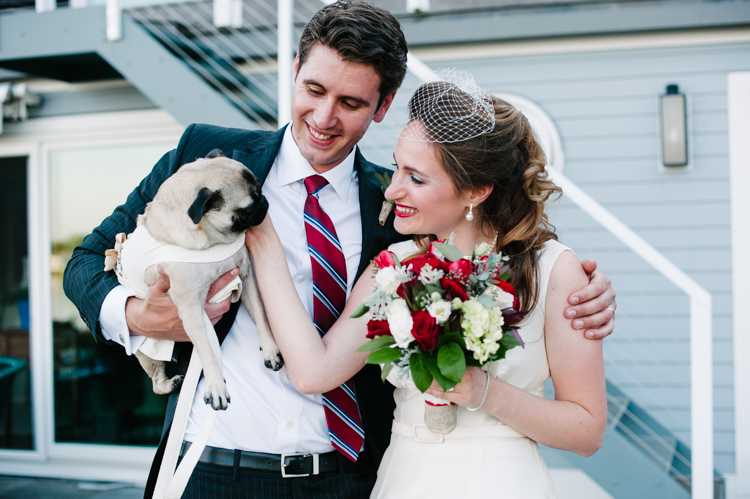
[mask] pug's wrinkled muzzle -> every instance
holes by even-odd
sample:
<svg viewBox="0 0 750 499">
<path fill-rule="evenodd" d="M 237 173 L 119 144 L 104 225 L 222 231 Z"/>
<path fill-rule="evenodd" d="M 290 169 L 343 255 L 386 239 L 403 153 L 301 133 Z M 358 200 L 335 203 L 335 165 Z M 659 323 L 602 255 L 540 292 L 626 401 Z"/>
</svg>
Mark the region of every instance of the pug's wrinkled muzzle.
<svg viewBox="0 0 750 499">
<path fill-rule="evenodd" d="M 253 227 L 259 225 L 265 217 L 267 213 L 269 204 L 265 197 L 261 194 L 260 199 L 256 201 L 251 205 L 247 207 L 235 210 L 236 218 L 232 228 L 232 232 L 241 232 L 250 227 Z"/>
</svg>

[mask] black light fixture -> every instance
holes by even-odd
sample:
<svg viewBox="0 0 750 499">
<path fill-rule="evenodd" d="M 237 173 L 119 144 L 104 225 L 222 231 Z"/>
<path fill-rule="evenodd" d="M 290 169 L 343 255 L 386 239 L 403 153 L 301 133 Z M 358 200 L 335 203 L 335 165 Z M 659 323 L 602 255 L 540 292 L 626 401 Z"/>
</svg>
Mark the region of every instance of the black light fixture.
<svg viewBox="0 0 750 499">
<path fill-rule="evenodd" d="M 688 162 L 685 95 L 679 93 L 678 84 L 668 84 L 666 90 L 666 94 L 661 96 L 661 117 L 662 139 L 662 160 L 665 167 L 687 166 Z"/>
</svg>

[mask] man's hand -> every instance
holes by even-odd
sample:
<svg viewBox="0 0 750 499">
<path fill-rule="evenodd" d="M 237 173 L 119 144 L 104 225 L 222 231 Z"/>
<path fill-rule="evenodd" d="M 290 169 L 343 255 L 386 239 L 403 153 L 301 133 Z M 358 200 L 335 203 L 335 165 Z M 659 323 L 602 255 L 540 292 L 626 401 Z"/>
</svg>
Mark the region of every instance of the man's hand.
<svg viewBox="0 0 750 499">
<path fill-rule="evenodd" d="M 572 319 L 572 328 L 577 329 L 585 329 L 584 334 L 587 339 L 602 339 L 613 332 L 615 311 L 617 306 L 615 299 L 616 295 L 609 278 L 600 271 L 596 271 L 597 265 L 595 260 L 589 259 L 582 262 L 583 267 L 589 277 L 590 284 L 569 296 L 568 301 L 572 306 L 565 310 L 565 317 Z"/>
<path fill-rule="evenodd" d="M 184 329 L 176 307 L 168 293 L 170 285 L 169 279 L 161 267 L 158 267 L 160 278 L 149 289 L 147 297 L 143 300 L 133 297 L 128 298 L 126 305 L 126 319 L 131 333 L 158 339 L 177 341 L 190 341 Z M 239 273 L 239 269 L 235 268 L 221 276 L 218 280 L 213 283 L 208 292 L 205 310 L 212 323 L 216 324 L 229 309 L 231 304 L 231 297 L 217 304 L 208 303 L 211 297 L 228 284 Z"/>
</svg>

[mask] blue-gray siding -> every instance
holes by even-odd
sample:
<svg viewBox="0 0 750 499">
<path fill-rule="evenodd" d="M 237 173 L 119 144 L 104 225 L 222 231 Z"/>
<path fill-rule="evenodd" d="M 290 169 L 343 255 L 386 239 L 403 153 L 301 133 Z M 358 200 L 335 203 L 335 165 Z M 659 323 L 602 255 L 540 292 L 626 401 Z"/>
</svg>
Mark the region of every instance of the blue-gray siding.
<svg viewBox="0 0 750 499">
<path fill-rule="evenodd" d="M 750 44 L 726 44 L 722 45 L 453 60 L 429 63 L 432 68 L 455 67 L 473 72 L 479 84 L 491 91 L 513 93 L 535 101 L 550 115 L 561 133 L 566 161 L 563 173 L 712 293 L 714 300 L 714 384 L 715 466 L 722 473 L 734 473 L 733 373 L 728 158 L 726 72 L 750 70 Z M 562 241 L 575 249 L 581 258 L 595 257 L 604 271 L 611 276 L 618 293 L 618 318 L 616 333 L 604 343 L 608 378 L 674 430 L 683 441 L 690 443 L 689 306 L 687 297 L 565 198 L 550 209 Z M 659 97 L 670 83 L 678 84 L 688 100 L 691 169 L 676 171 L 659 170 Z M 388 164 L 395 142 L 394 128 L 403 118 L 404 104 L 417 82 L 409 76 L 384 124 L 372 126 L 361 147 L 369 159 Z"/>
</svg>

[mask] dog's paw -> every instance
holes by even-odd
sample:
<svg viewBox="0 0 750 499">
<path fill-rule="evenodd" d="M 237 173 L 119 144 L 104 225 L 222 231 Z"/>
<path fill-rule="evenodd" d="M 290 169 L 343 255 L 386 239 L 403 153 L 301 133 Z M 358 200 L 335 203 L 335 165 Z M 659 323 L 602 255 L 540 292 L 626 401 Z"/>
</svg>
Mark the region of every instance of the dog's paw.
<svg viewBox="0 0 750 499">
<path fill-rule="evenodd" d="M 277 371 L 283 366 L 283 359 L 276 343 L 271 335 L 269 335 L 265 338 L 261 335 L 260 348 L 264 358 L 264 365 L 268 368 Z"/>
<path fill-rule="evenodd" d="M 274 371 L 280 370 L 284 363 L 282 356 L 278 348 L 274 343 L 271 347 L 261 348 L 260 349 L 263 354 L 264 358 L 264 363 L 265 367 Z"/>
<path fill-rule="evenodd" d="M 175 376 L 170 380 L 172 385 L 172 390 L 175 391 L 179 389 L 184 379 L 184 375 L 178 375 L 176 376 Z"/>
<path fill-rule="evenodd" d="M 161 395 L 166 395 L 178 390 L 182 383 L 183 377 L 182 375 L 178 375 L 169 379 L 165 378 L 153 380 L 153 389 L 154 393 Z"/>
<path fill-rule="evenodd" d="M 264 362 L 265 367 L 274 371 L 280 370 L 284 363 L 281 354 L 277 353 L 274 359 L 266 358 Z"/>
<path fill-rule="evenodd" d="M 230 401 L 230 397 L 224 384 L 219 385 L 221 386 L 208 386 L 204 394 L 204 402 L 211 405 L 214 410 L 226 410 Z"/>
</svg>

